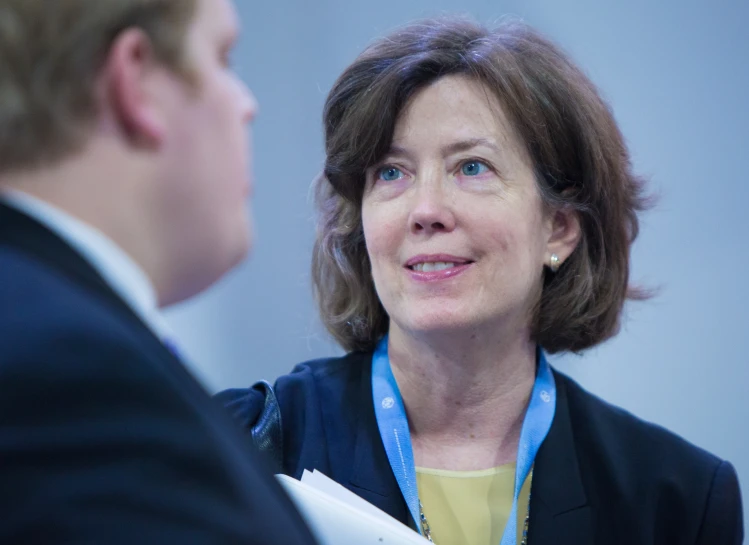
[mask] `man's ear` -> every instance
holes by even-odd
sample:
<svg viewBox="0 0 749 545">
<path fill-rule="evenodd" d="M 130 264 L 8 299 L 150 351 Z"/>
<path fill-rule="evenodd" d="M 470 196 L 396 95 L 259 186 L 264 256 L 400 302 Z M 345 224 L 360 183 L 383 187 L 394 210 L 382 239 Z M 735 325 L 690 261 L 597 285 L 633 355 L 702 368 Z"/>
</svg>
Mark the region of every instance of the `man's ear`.
<svg viewBox="0 0 749 545">
<path fill-rule="evenodd" d="M 141 29 L 130 28 L 118 35 L 110 48 L 102 73 L 105 96 L 110 113 L 125 134 L 135 142 L 149 146 L 159 146 L 163 139 L 166 131 L 165 114 L 156 87 L 164 79 L 163 70 L 156 58 L 150 39 Z"/>
<path fill-rule="evenodd" d="M 579 243 L 582 235 L 582 228 L 578 211 L 568 207 L 563 207 L 550 211 L 548 219 L 550 235 L 547 244 L 546 265 L 560 266 L 570 256 Z M 557 255 L 558 263 L 552 265 L 552 255 Z"/>
</svg>

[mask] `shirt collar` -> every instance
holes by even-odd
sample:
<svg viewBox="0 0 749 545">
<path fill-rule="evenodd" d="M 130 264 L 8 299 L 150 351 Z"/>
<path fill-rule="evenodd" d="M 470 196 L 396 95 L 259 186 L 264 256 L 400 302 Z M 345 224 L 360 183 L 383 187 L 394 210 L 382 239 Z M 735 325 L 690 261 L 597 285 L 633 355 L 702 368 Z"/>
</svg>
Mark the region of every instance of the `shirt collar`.
<svg viewBox="0 0 749 545">
<path fill-rule="evenodd" d="M 82 255 L 110 286 L 132 309 L 151 330 L 162 340 L 172 336 L 158 308 L 156 293 L 152 282 L 140 266 L 121 248 L 112 240 L 99 230 L 81 221 L 61 209 L 19 190 L 4 189 L 0 195 L 1 200 L 36 220 L 52 231 Z"/>
</svg>

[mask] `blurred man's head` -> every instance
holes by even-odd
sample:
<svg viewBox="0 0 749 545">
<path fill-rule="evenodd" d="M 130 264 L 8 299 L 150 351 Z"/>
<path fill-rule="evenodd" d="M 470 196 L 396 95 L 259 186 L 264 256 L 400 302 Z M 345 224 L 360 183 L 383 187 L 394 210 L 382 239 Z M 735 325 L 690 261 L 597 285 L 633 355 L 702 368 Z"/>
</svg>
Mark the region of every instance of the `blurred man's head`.
<svg viewBox="0 0 749 545">
<path fill-rule="evenodd" d="M 206 288 L 242 259 L 252 243 L 246 201 L 251 189 L 248 126 L 257 108 L 253 97 L 229 66 L 229 55 L 238 33 L 238 22 L 231 0 L 67 0 L 61 3 L 44 0 L 0 0 L 0 187 L 20 189 L 55 204 L 105 232 L 134 257 L 152 278 L 162 305 L 178 302 Z"/>
</svg>

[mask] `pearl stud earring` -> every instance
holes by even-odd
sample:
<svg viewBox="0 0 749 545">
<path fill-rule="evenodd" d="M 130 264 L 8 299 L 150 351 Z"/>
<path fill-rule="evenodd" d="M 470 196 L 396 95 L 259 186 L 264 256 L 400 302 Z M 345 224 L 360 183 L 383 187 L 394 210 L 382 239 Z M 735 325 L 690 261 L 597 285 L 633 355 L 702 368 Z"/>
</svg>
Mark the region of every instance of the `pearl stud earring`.
<svg viewBox="0 0 749 545">
<path fill-rule="evenodd" d="M 561 264 L 559 257 L 554 253 L 552 253 L 550 257 L 550 263 L 549 267 L 552 272 L 557 272 Z"/>
</svg>

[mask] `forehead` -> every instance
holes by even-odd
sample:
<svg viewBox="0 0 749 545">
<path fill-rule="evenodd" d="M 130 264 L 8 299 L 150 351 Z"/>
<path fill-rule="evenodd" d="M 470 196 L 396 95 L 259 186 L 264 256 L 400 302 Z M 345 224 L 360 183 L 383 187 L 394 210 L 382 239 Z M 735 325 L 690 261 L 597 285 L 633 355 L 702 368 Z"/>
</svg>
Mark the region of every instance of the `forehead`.
<svg viewBox="0 0 749 545">
<path fill-rule="evenodd" d="M 486 85 L 462 75 L 450 75 L 442 77 L 421 90 L 414 95 L 398 117 L 393 136 L 394 143 L 403 143 L 407 140 L 415 139 L 420 142 L 436 140 L 455 140 L 477 138 L 493 139 L 498 144 L 518 144 L 517 136 L 498 99 Z"/>
</svg>

